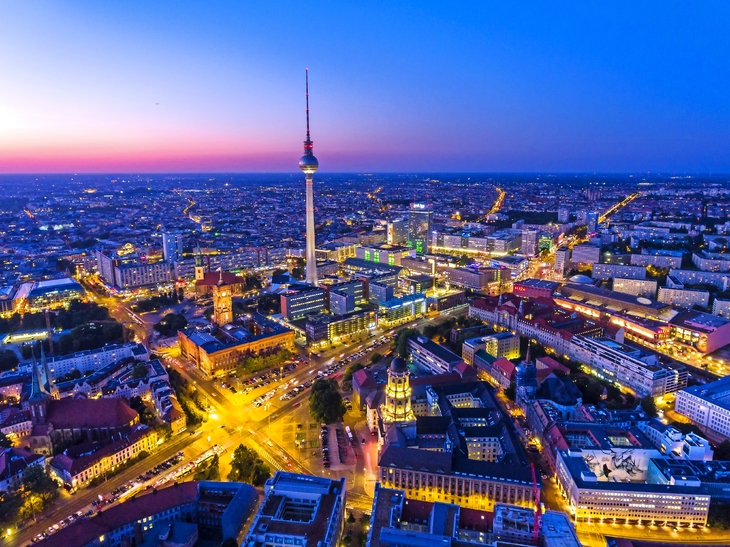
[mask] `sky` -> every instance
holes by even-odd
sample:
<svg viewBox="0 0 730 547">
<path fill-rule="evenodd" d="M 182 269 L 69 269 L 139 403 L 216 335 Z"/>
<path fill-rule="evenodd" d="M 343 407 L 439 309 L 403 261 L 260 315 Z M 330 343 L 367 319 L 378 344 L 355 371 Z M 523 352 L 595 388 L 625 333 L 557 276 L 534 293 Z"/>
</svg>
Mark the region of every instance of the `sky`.
<svg viewBox="0 0 730 547">
<path fill-rule="evenodd" d="M 304 135 L 304 68 L 309 67 L 312 137 L 321 172 L 567 172 L 730 173 L 730 2 L 582 1 L 567 2 L 415 1 L 252 2 L 236 1 L 46 1 L 0 2 L 0 173 L 203 172 L 296 172 Z"/>
</svg>

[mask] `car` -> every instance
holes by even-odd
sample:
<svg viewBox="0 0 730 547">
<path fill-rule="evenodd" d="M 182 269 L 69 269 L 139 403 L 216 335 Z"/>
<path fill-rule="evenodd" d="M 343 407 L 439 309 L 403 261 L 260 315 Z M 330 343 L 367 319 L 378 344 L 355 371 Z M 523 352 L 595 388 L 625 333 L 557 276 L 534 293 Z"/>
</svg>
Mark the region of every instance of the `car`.
<svg viewBox="0 0 730 547">
<path fill-rule="evenodd" d="M 273 448 L 274 445 L 273 445 L 272 441 L 268 440 L 270 441 L 267 441 L 267 445 L 272 448 Z"/>
<path fill-rule="evenodd" d="M 364 445 L 366 441 L 365 438 L 362 438 L 361 441 L 361 445 Z"/>
</svg>

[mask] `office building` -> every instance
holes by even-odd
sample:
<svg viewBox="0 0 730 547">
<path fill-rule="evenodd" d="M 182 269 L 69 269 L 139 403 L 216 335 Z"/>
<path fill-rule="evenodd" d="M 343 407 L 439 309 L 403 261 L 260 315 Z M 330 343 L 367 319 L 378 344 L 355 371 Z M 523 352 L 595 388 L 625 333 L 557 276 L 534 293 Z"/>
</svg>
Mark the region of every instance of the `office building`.
<svg viewBox="0 0 730 547">
<path fill-rule="evenodd" d="M 666 424 L 657 417 L 647 422 L 639 422 L 638 427 L 662 455 L 681 460 L 711 461 L 713 457 L 713 451 L 708 440 L 692 432 L 684 434 L 671 425 Z"/>
<path fill-rule="evenodd" d="M 557 249 L 554 256 L 554 260 L 553 271 L 559 275 L 564 276 L 569 267 L 570 259 L 570 247 L 562 247 Z"/>
<path fill-rule="evenodd" d="M 448 268 L 444 273 L 450 284 L 475 290 L 488 290 L 491 285 L 498 285 L 502 282 L 504 273 L 502 268 Z M 509 280 L 510 276 L 506 274 L 505 281 Z"/>
<path fill-rule="evenodd" d="M 386 242 L 391 245 L 399 245 L 408 243 L 409 227 L 409 222 L 404 219 L 395 219 L 397 220 L 388 221 L 386 227 Z"/>
<path fill-rule="evenodd" d="M 657 280 L 635 279 L 616 277 L 613 280 L 613 289 L 614 291 L 639 297 L 643 297 L 652 299 L 656 298 L 657 290 Z"/>
<path fill-rule="evenodd" d="M 435 374 L 442 374 L 452 372 L 455 367 L 464 361 L 460 357 L 443 346 L 440 345 L 423 336 L 416 336 L 408 339 L 408 351 L 409 357 L 416 366 L 429 371 Z"/>
<path fill-rule="evenodd" d="M 434 277 L 422 274 L 414 274 L 407 277 L 405 281 L 407 285 L 407 293 L 423 293 L 425 294 L 434 288 Z"/>
<path fill-rule="evenodd" d="M 179 262 L 182 260 L 183 252 L 183 237 L 181 233 L 166 231 L 162 231 L 163 255 L 165 261 L 173 263 Z"/>
<path fill-rule="evenodd" d="M 424 203 L 411 203 L 409 213 L 408 246 L 416 251 L 418 255 L 430 253 L 431 237 L 433 229 L 433 212 L 430 206 Z"/>
<path fill-rule="evenodd" d="M 561 284 L 556 282 L 538 279 L 536 278 L 529 278 L 513 284 L 513 294 L 521 297 L 530 298 L 548 298 L 552 297 L 553 293 L 560 288 Z"/>
<path fill-rule="evenodd" d="M 595 211 L 589 211 L 586 216 L 586 224 L 588 233 L 594 233 L 597 231 L 599 218 L 599 213 Z"/>
<path fill-rule="evenodd" d="M 281 294 L 280 298 L 282 316 L 288 320 L 298 319 L 309 315 L 316 314 L 322 311 L 326 308 L 326 294 L 324 289 L 306 284 L 298 284 L 296 285 L 291 285 L 288 290 Z"/>
<path fill-rule="evenodd" d="M 109 344 L 93 350 L 86 350 L 62 356 L 47 357 L 51 375 L 54 380 L 67 375 L 77 370 L 82 376 L 86 376 L 109 365 L 125 359 L 133 359 L 137 361 L 149 361 L 150 356 L 148 350 L 143 344 L 133 343 Z"/>
<path fill-rule="evenodd" d="M 207 534 L 236 539 L 242 531 L 245 524 L 255 509 L 259 494 L 252 485 L 234 482 L 193 481 L 184 483 L 177 483 L 135 496 L 130 501 L 105 508 L 91 517 L 77 521 L 38 543 L 39 546 L 56 545 L 67 547 L 121 547 L 127 545 L 177 547 L 189 547 L 197 543 L 198 528 L 207 530 Z"/>
<path fill-rule="evenodd" d="M 703 354 L 711 353 L 725 346 L 730 344 L 730 319 L 693 310 L 679 313 L 669 320 L 672 338 L 677 342 L 690 347 Z"/>
<path fill-rule="evenodd" d="M 462 347 L 462 358 L 467 364 L 474 365 L 474 356 L 477 351 L 483 350 L 495 358 L 503 357 L 507 359 L 515 359 L 520 357 L 520 337 L 509 332 L 505 332 L 464 340 Z"/>
<path fill-rule="evenodd" d="M 392 266 L 400 266 L 403 258 L 412 257 L 415 251 L 406 246 L 381 243 L 379 244 L 358 247 L 356 251 L 356 258 L 370 262 L 385 264 Z"/>
<path fill-rule="evenodd" d="M 686 417 L 694 424 L 698 426 L 709 435 L 716 439 L 725 439 L 730 438 L 730 377 L 726 377 L 707 384 L 688 387 L 678 392 L 675 404 L 675 412 Z"/>
<path fill-rule="evenodd" d="M 410 321 L 425 314 L 427 310 L 426 306 L 427 302 L 426 296 L 421 293 L 415 293 L 410 295 L 406 295 L 402 297 L 393 298 L 379 304 L 378 311 L 378 322 L 386 326 L 392 326 Z"/>
<path fill-rule="evenodd" d="M 649 395 L 656 397 L 676 392 L 687 386 L 687 367 L 678 363 L 666 364 L 660 363 L 654 354 L 650 354 L 638 348 L 616 342 L 608 338 L 593 338 L 577 335 L 573 337 L 569 356 L 589 366 L 594 374 L 599 377 L 631 390 L 639 397 Z"/>
<path fill-rule="evenodd" d="M 253 520 L 242 546 L 247 547 L 283 547 L 287 545 L 293 545 L 325 547 L 338 547 L 343 528 L 346 493 L 346 483 L 344 477 L 337 480 L 278 471 L 264 485 L 264 498 L 258 511 Z"/>
<path fill-rule="evenodd" d="M 600 256 L 600 247 L 586 244 L 573 246 L 571 260 L 572 264 L 594 264 L 599 262 Z"/>
<path fill-rule="evenodd" d="M 561 223 L 568 223 L 570 218 L 570 208 L 566 207 L 559 207 L 558 210 L 558 222 Z"/>
<path fill-rule="evenodd" d="M 592 272 L 592 278 L 595 279 L 606 280 L 612 278 L 634 279 L 641 280 L 646 279 L 646 268 L 641 266 L 632 266 L 616 264 L 597 264 L 599 263 L 593 265 Z"/>
<path fill-rule="evenodd" d="M 308 344 L 315 344 L 325 342 L 334 342 L 362 334 L 364 334 L 377 327 L 377 320 L 376 313 L 371 310 L 361 310 L 339 315 L 328 315 L 324 314 L 309 316 L 306 323 L 305 328 L 307 340 Z"/>
<path fill-rule="evenodd" d="M 532 229 L 522 230 L 522 235 L 521 254 L 522 254 L 528 257 L 532 257 L 536 256 L 538 248 L 538 234 L 537 230 Z"/>
<path fill-rule="evenodd" d="M 659 287 L 657 301 L 669 304 L 675 308 L 688 309 L 698 306 L 704 308 L 708 308 L 709 302 L 710 292 L 703 290 L 686 289 L 676 288 Z"/>
</svg>

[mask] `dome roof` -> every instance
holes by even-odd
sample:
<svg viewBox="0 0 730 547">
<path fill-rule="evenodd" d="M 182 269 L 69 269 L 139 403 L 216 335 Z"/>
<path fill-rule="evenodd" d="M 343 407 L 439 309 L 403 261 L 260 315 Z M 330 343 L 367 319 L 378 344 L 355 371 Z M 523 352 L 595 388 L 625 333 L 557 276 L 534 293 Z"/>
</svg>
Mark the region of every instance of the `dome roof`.
<svg viewBox="0 0 730 547">
<path fill-rule="evenodd" d="M 407 364 L 405 360 L 400 357 L 395 357 L 392 361 L 390 365 L 390 369 L 392 372 L 399 373 L 407 372 L 408 370 Z"/>
<path fill-rule="evenodd" d="M 593 280 L 589 277 L 585 275 L 581 274 L 580 274 L 570 277 L 569 280 L 570 282 L 584 284 L 592 284 Z"/>
</svg>

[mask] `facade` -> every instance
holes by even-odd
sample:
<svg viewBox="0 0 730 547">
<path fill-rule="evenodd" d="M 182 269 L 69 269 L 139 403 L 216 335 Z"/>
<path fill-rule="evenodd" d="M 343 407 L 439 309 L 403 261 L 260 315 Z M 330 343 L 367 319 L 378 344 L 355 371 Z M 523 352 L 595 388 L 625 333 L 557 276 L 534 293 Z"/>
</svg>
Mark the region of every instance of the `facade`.
<svg viewBox="0 0 730 547">
<path fill-rule="evenodd" d="M 685 417 L 708 433 L 720 438 L 730 438 L 730 377 L 726 377 L 707 384 L 688 387 L 678 392 L 675 404 L 675 412 Z"/>
<path fill-rule="evenodd" d="M 657 360 L 655 355 L 648 354 L 637 348 L 622 344 L 607 338 L 591 338 L 578 335 L 573 337 L 572 342 L 576 349 L 571 356 L 590 367 L 595 375 L 631 390 L 639 397 L 649 395 L 656 397 L 679 391 L 687 385 L 687 368 L 680 364 L 664 365 Z"/>
<path fill-rule="evenodd" d="M 550 298 L 554 292 L 560 288 L 561 284 L 556 282 L 533 278 L 529 278 L 525 280 L 513 284 L 513 292 L 516 296 L 531 298 Z"/>
<path fill-rule="evenodd" d="M 656 280 L 646 280 L 627 278 L 621 278 L 617 277 L 613 279 L 613 289 L 614 291 L 635 296 L 639 296 L 652 299 L 656 298 L 658 284 Z"/>
<path fill-rule="evenodd" d="M 428 370 L 435 374 L 442 374 L 452 372 L 454 368 L 462 362 L 461 358 L 446 348 L 438 344 L 423 336 L 416 336 L 408 340 L 408 350 L 409 356 L 415 365 L 423 369 Z"/>
<path fill-rule="evenodd" d="M 687 284 L 710 284 L 715 286 L 722 291 L 726 291 L 730 285 L 730 273 L 722 272 L 714 272 L 693 270 L 671 269 L 669 275 L 677 279 L 680 283 Z"/>
<path fill-rule="evenodd" d="M 429 205 L 422 203 L 411 203 L 409 211 L 408 246 L 416 251 L 417 254 L 429 254 L 433 228 L 433 212 Z"/>
<path fill-rule="evenodd" d="M 538 231 L 533 229 L 522 230 L 521 254 L 522 254 L 528 257 L 532 257 L 536 256 L 538 247 Z"/>
<path fill-rule="evenodd" d="M 133 343 L 109 344 L 94 350 L 86 350 L 63 356 L 55 356 L 47 358 L 52 378 L 55 380 L 76 370 L 85 376 L 121 360 L 132 358 L 139 361 L 149 361 L 150 357 L 148 350 L 143 344 Z"/>
<path fill-rule="evenodd" d="M 233 321 L 232 298 L 232 288 L 224 283 L 221 272 L 220 282 L 212 287 L 213 301 L 213 314 L 212 319 L 215 324 L 221 326 L 229 324 Z"/>
<path fill-rule="evenodd" d="M 358 247 L 356 251 L 356 257 L 366 261 L 390 265 L 391 266 L 400 266 L 402 258 L 412 257 L 414 252 L 411 248 L 401 245 L 393 245 L 385 244 L 381 244 Z"/>
<path fill-rule="evenodd" d="M 682 251 L 662 251 L 644 254 L 631 254 L 630 264 L 637 266 L 653 266 L 659 268 L 681 268 L 682 258 Z"/>
<path fill-rule="evenodd" d="M 345 507 L 346 491 L 345 478 L 334 480 L 306 475 L 277 471 L 273 477 L 267 481 L 264 487 L 264 498 L 257 513 L 254 517 L 246 537 L 242 545 L 246 547 L 283 547 L 287 545 L 315 545 L 319 547 L 338 547 L 343 528 Z"/>
<path fill-rule="evenodd" d="M 305 316 L 319 313 L 326 308 L 326 290 L 309 285 L 298 284 L 290 286 L 289 290 L 281 294 L 281 313 L 287 320 L 297 319 Z"/>
<path fill-rule="evenodd" d="M 703 354 L 711 353 L 725 346 L 730 343 L 730 319 L 692 310 L 680 313 L 669 320 L 672 338 L 679 343 L 689 346 Z"/>
<path fill-rule="evenodd" d="M 594 264 L 599 262 L 600 256 L 600 247 L 592 245 L 583 244 L 574 246 L 572 250 L 571 262 L 574 264 Z"/>
<path fill-rule="evenodd" d="M 181 262 L 183 255 L 183 236 L 181 233 L 168 231 L 162 231 L 163 254 L 164 260 L 172 263 Z"/>
<path fill-rule="evenodd" d="M 700 252 L 702 253 L 692 253 L 692 262 L 699 270 L 717 272 L 730 272 L 730 258 L 727 254 L 719 253 Z"/>
<path fill-rule="evenodd" d="M 634 266 L 615 264 L 599 264 L 597 263 L 593 265 L 592 274 L 592 278 L 595 279 L 606 280 L 612 278 L 617 278 L 643 280 L 646 279 L 646 268 L 641 266 Z"/>
<path fill-rule="evenodd" d="M 253 486 L 241 483 L 227 482 L 192 481 L 160 488 L 148 493 L 135 496 L 132 501 L 106 508 L 91 518 L 78 521 L 73 525 L 62 529 L 37 544 L 42 547 L 57 545 L 68 547 L 124 547 L 130 545 L 151 545 L 169 547 L 179 547 L 185 545 L 197 536 L 197 527 L 203 527 L 225 538 L 237 538 L 256 506 L 259 495 Z M 179 541 L 181 534 L 185 539 Z M 160 540 L 160 535 L 167 539 Z"/>
<path fill-rule="evenodd" d="M 391 363 L 387 372 L 388 378 L 385 393 L 385 399 L 380 411 L 382 419 L 385 424 L 392 424 L 398 422 L 410 422 L 415 420 L 415 416 L 411 408 L 411 402 L 412 392 L 409 381 L 410 375 L 406 362 L 401 357 L 396 357 Z"/>
<path fill-rule="evenodd" d="M 477 351 L 482 350 L 496 358 L 503 357 L 507 359 L 514 359 L 520 357 L 520 341 L 519 337 L 509 332 L 504 332 L 465 340 L 462 346 L 462 358 L 467 364 L 474 365 L 474 356 Z"/>
<path fill-rule="evenodd" d="M 67 306 L 72 300 L 83 299 L 85 296 L 85 291 L 81 285 L 74 279 L 70 278 L 64 278 L 37 282 L 22 285 L 16 296 L 16 300 L 20 300 L 19 306 L 26 312 L 37 312 L 46 309 L 55 309 Z"/>
<path fill-rule="evenodd" d="M 141 287 L 159 284 L 170 283 L 175 279 L 174 270 L 171 263 L 164 261 L 152 263 L 124 264 L 115 267 L 114 272 L 114 285 L 121 289 L 125 289 Z"/>
<path fill-rule="evenodd" d="M 491 284 L 501 284 L 503 277 L 503 272 L 501 268 L 447 268 L 445 274 L 450 283 L 457 286 L 477 290 L 483 290 L 488 289 Z"/>
<path fill-rule="evenodd" d="M 382 323 L 387 326 L 391 326 L 407 322 L 425 314 L 427 310 L 427 299 L 425 295 L 420 293 L 413 294 L 388 300 L 380 304 L 378 310 L 378 323 Z"/>
<path fill-rule="evenodd" d="M 246 357 L 272 353 L 284 349 L 293 351 L 295 335 L 293 331 L 259 314 L 254 314 L 241 329 L 234 327 L 216 330 L 214 334 L 194 329 L 186 329 L 178 332 L 178 340 L 183 357 L 192 361 L 202 373 L 210 377 L 225 375 L 235 369 Z"/>
<path fill-rule="evenodd" d="M 323 314 L 308 317 L 305 327 L 308 344 L 315 344 L 325 342 L 331 342 L 361 334 L 373 329 L 377 326 L 377 321 L 376 312 L 369 310 L 355 311 L 340 315 L 327 315 Z"/>
<path fill-rule="evenodd" d="M 697 306 L 707 308 L 709 304 L 710 292 L 703 290 L 699 290 L 661 287 L 658 290 L 657 301 L 669 304 L 676 308 L 689 309 Z"/>
<path fill-rule="evenodd" d="M 392 221 L 388 221 L 386 228 L 386 242 L 391 245 L 399 245 L 407 243 L 409 232 L 409 223 L 404 219 L 397 219 Z"/>
<path fill-rule="evenodd" d="M 570 261 L 570 248 L 566 247 L 562 247 L 557 249 L 554 256 L 554 260 L 553 271 L 559 275 L 564 276 L 568 268 Z"/>
<path fill-rule="evenodd" d="M 655 418 L 648 422 L 642 422 L 638 424 L 639 428 L 655 447 L 659 450 L 661 454 L 675 459 L 686 460 L 711 461 L 713 457 L 713 451 L 708 440 L 692 432 L 684 434 L 674 427 Z"/>
<path fill-rule="evenodd" d="M 730 300 L 726 299 L 721 299 L 717 298 L 713 301 L 712 314 L 722 317 L 730 317 Z"/>
</svg>

